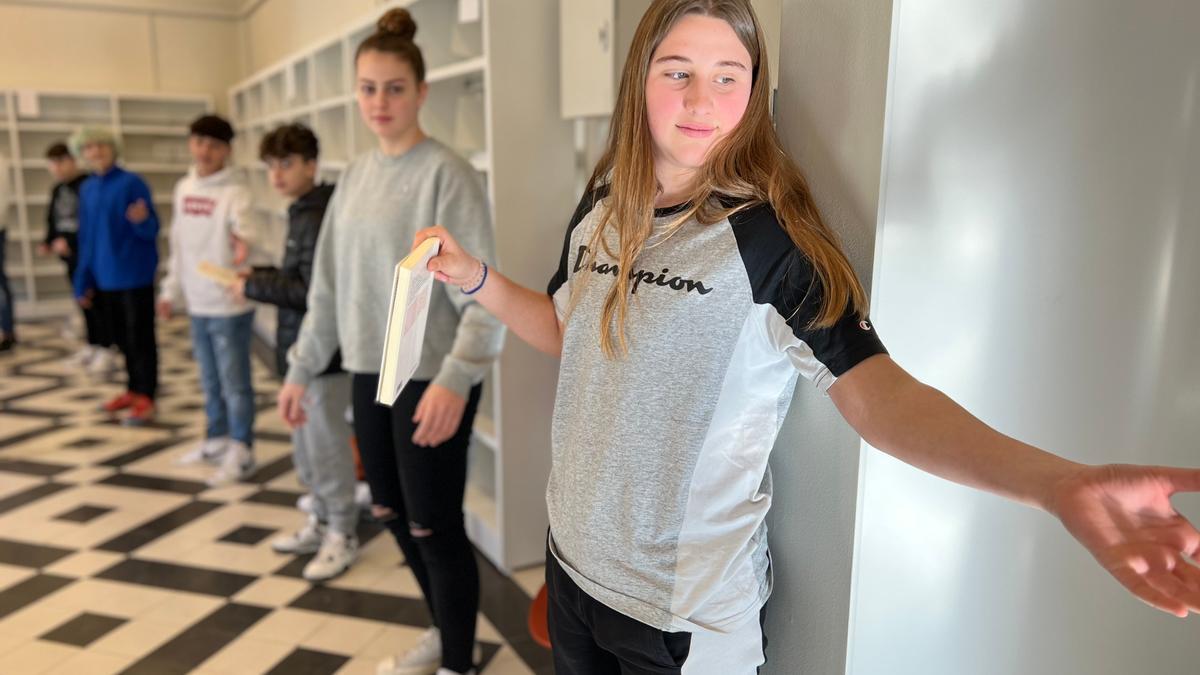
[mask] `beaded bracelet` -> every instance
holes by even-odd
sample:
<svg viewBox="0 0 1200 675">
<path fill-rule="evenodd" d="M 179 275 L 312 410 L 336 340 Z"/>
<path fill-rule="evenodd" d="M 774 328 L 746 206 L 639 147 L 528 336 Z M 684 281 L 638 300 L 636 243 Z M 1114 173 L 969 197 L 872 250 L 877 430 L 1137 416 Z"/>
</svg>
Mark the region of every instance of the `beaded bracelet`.
<svg viewBox="0 0 1200 675">
<path fill-rule="evenodd" d="M 480 291 L 486 282 L 488 274 L 488 267 L 486 262 L 480 261 L 482 271 L 480 279 L 478 283 L 474 288 L 470 290 L 460 287 L 460 290 L 466 295 L 472 295 Z"/>
</svg>

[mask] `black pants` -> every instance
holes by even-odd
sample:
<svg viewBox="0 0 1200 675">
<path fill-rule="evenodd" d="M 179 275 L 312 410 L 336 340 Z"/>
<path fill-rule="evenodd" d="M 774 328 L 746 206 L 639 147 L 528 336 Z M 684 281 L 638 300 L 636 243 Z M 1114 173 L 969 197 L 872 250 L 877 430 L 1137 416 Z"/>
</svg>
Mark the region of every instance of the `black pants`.
<svg viewBox="0 0 1200 675">
<path fill-rule="evenodd" d="M 430 448 L 415 446 L 411 441 L 417 425 L 411 420 L 429 382 L 409 382 L 391 409 L 375 403 L 378 375 L 352 374 L 352 397 L 354 423 L 360 454 L 375 505 L 388 508 L 396 515 L 384 523 L 394 536 L 422 590 L 435 625 L 440 629 L 443 649 L 443 667 L 464 673 L 471 668 L 479 599 L 479 576 L 473 548 L 466 535 L 462 504 L 465 493 L 468 443 L 483 387 L 472 388 L 460 427 L 452 438 L 439 446 Z M 412 530 L 431 532 L 424 536 L 413 536 Z"/>
<path fill-rule="evenodd" d="M 106 348 L 113 346 L 113 340 L 104 327 L 104 322 L 99 309 L 94 307 L 82 309 L 85 322 L 87 344 L 97 347 Z M 78 263 L 78 257 L 75 250 L 75 242 L 69 239 L 69 243 L 72 248 L 72 255 L 61 259 L 66 263 L 68 283 L 73 285 L 74 276 Z"/>
<path fill-rule="evenodd" d="M 115 291 L 99 291 L 94 300 L 104 323 L 111 331 L 111 336 L 124 355 L 128 379 L 127 390 L 153 398 L 156 394 L 158 357 L 155 330 L 155 300 L 153 286 Z"/>
<path fill-rule="evenodd" d="M 556 673 L 564 675 L 679 675 L 690 651 L 692 635 L 686 632 L 669 633 L 639 622 L 600 603 L 580 589 L 562 568 L 552 553 L 546 550 L 546 578 L 548 597 L 548 623 Z"/>
</svg>

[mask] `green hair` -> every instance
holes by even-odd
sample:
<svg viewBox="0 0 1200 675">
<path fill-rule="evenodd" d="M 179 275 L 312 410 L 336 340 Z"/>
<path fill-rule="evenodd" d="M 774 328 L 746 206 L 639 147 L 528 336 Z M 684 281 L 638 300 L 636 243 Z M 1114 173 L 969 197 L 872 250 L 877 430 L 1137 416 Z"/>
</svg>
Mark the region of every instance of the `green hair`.
<svg viewBox="0 0 1200 675">
<path fill-rule="evenodd" d="M 69 145 L 73 154 L 78 157 L 82 156 L 83 146 L 90 143 L 104 143 L 112 147 L 115 156 L 119 156 L 121 149 L 119 141 L 110 130 L 97 127 L 81 127 L 69 138 Z"/>
</svg>

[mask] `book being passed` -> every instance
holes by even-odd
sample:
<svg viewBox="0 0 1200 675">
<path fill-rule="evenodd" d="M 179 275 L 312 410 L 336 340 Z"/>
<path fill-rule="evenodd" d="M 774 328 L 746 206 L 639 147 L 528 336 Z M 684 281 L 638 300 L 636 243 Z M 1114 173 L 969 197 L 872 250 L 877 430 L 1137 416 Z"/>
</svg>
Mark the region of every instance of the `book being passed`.
<svg viewBox="0 0 1200 675">
<path fill-rule="evenodd" d="M 376 402 L 391 407 L 418 367 L 420 361 L 434 277 L 427 269 L 428 262 L 440 251 L 440 239 L 430 238 L 420 244 L 395 267 Z"/>
</svg>

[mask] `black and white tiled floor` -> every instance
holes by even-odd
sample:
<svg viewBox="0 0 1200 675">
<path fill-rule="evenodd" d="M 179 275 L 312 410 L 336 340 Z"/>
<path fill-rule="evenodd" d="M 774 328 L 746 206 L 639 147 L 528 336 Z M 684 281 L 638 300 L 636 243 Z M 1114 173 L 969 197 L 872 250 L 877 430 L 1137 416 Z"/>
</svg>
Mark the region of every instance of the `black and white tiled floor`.
<svg viewBox="0 0 1200 675">
<path fill-rule="evenodd" d="M 121 376 L 96 382 L 63 361 L 78 345 L 61 337 L 58 322 L 21 325 L 19 349 L 0 356 L 0 672 L 15 674 L 130 675 L 207 674 L 371 674 L 378 660 L 411 645 L 430 619 L 393 539 L 368 522 L 361 527 L 362 556 L 352 571 L 324 585 L 307 584 L 299 574 L 307 559 L 276 555 L 267 544 L 276 533 L 298 527 L 305 517 L 293 506 L 301 492 L 290 463 L 288 433 L 272 410 L 277 381 L 256 362 L 255 383 L 260 401 L 256 448 L 261 468 L 248 482 L 216 490 L 205 487 L 206 467 L 176 467 L 172 460 L 188 450 L 203 433 L 202 401 L 184 319 L 159 324 L 161 389 L 158 421 L 149 428 L 124 428 L 95 410 L 101 402 L 120 391 Z M 528 638 L 525 612 L 542 576 L 539 568 L 507 578 L 481 558 L 483 583 L 479 633 L 486 657 L 482 675 L 551 673 L 549 654 Z"/>
</svg>

